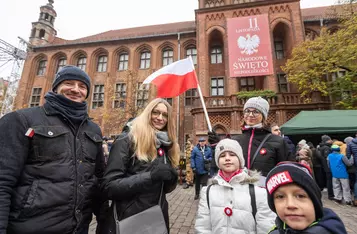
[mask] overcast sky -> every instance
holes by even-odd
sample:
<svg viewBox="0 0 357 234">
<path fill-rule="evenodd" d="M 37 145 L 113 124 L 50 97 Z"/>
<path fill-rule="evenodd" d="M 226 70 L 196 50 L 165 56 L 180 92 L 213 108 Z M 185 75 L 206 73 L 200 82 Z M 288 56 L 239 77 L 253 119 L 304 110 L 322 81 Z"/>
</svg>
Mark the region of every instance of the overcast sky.
<svg viewBox="0 0 357 234">
<path fill-rule="evenodd" d="M 66 39 L 74 39 L 91 35 L 110 30 L 165 23 L 195 20 L 194 10 L 198 8 L 198 0 L 98 0 L 55 0 L 54 7 L 57 13 L 57 17 L 55 23 L 55 27 L 57 31 L 57 36 Z M 31 23 L 38 20 L 41 5 L 47 4 L 48 0 L 0 0 L 0 39 L 1 39 L 15 46 L 18 45 L 18 36 L 28 40 L 31 29 Z M 330 5 L 334 4 L 335 0 L 301 0 L 301 7 L 305 8 Z M 11 64 L 0 67 L 0 77 L 4 77 L 8 76 Z"/>
</svg>

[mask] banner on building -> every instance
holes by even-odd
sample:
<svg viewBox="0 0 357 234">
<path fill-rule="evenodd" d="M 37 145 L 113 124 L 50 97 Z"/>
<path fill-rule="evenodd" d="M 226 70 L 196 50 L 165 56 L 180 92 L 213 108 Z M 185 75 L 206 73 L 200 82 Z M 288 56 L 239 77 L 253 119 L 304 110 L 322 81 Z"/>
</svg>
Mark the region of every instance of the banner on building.
<svg viewBox="0 0 357 234">
<path fill-rule="evenodd" d="M 227 19 L 228 37 L 229 65 L 230 73 L 230 77 L 260 76 L 273 74 L 273 66 L 271 42 L 270 30 L 268 17 L 267 13 L 262 15 L 257 15 Z"/>
</svg>

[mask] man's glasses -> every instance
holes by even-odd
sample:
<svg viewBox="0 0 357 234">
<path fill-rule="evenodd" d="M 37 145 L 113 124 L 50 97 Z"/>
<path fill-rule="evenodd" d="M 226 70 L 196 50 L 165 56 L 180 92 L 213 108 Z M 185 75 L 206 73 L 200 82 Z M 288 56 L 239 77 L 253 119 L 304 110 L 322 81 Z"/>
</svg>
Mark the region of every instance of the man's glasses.
<svg viewBox="0 0 357 234">
<path fill-rule="evenodd" d="M 155 117 L 160 117 L 158 116 L 162 115 L 162 118 L 166 120 L 168 119 L 168 114 L 165 112 L 161 112 L 157 110 L 153 110 L 152 112 L 152 116 Z"/>
<path fill-rule="evenodd" d="M 262 113 L 257 110 L 251 110 L 247 109 L 243 111 L 243 113 L 245 116 L 249 116 L 251 113 L 253 117 L 256 117 L 260 115 Z"/>
</svg>

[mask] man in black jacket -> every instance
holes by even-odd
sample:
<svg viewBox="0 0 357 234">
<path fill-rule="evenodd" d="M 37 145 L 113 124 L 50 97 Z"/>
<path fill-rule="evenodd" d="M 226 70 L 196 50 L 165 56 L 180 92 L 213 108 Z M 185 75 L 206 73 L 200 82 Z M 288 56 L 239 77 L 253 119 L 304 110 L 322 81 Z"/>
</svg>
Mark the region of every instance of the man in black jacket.
<svg viewBox="0 0 357 234">
<path fill-rule="evenodd" d="M 50 92 L 45 95 L 46 102 L 43 106 L 24 109 L 9 113 L 0 119 L 0 233 L 19 233 L 26 234 L 59 233 L 63 234 L 72 233 L 87 234 L 93 211 L 96 215 L 99 226 L 102 216 L 98 215 L 105 210 L 105 203 L 99 194 L 98 179 L 102 177 L 104 168 L 102 148 L 102 135 L 99 126 L 90 120 L 87 113 L 87 105 L 85 101 L 90 91 L 90 78 L 85 72 L 75 66 L 65 66 L 57 73 Z"/>
<path fill-rule="evenodd" d="M 322 141 L 321 142 L 318 149 L 321 155 L 322 156 L 327 160 L 328 155 L 331 153 L 332 140 L 331 139 L 328 135 L 323 135 L 321 138 Z M 326 182 L 328 193 L 328 199 L 333 200 L 334 200 L 334 196 L 332 182 L 332 175 L 331 171 L 328 166 L 326 169 Z"/>
</svg>

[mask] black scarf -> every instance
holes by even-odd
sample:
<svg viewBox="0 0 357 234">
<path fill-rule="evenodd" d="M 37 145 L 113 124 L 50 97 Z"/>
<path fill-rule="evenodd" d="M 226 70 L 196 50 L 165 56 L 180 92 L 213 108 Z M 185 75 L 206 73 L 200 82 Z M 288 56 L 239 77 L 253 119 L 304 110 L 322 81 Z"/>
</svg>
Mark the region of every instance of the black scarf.
<svg viewBox="0 0 357 234">
<path fill-rule="evenodd" d="M 87 104 L 86 102 L 78 103 L 80 102 L 75 102 L 69 99 L 62 95 L 54 93 L 55 92 L 48 92 L 45 96 L 46 101 L 45 106 L 46 104 L 50 106 L 66 118 L 70 120 L 74 125 L 79 125 L 84 119 L 88 117 L 87 110 Z"/>
</svg>

